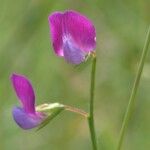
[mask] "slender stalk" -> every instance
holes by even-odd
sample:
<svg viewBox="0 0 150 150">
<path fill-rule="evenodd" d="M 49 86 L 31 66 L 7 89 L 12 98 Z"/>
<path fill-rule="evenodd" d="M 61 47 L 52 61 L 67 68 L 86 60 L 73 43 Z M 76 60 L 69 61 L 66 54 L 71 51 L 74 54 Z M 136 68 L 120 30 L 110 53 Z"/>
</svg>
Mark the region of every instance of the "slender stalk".
<svg viewBox="0 0 150 150">
<path fill-rule="evenodd" d="M 82 110 L 71 106 L 65 105 L 64 104 L 65 110 L 78 114 L 82 115 L 83 117 L 88 118 L 89 114 L 86 112 Z"/>
<path fill-rule="evenodd" d="M 88 120 L 91 137 L 92 145 L 93 146 L 93 150 L 97 150 L 97 144 L 95 131 L 94 118 L 94 107 L 93 109 L 94 103 L 94 96 L 95 84 L 95 80 L 96 64 L 96 56 L 94 52 L 93 55 L 92 65 L 91 76 L 91 81 L 90 96 L 90 110 Z"/>
<path fill-rule="evenodd" d="M 133 108 L 135 101 L 135 97 L 137 92 L 137 88 L 138 90 L 140 80 L 144 65 L 146 56 L 148 51 L 148 47 L 150 42 L 150 27 L 149 27 L 146 38 L 142 54 L 139 65 L 137 74 L 135 80 L 131 93 L 128 105 L 125 116 L 124 117 L 124 118 L 121 129 L 120 134 L 120 136 L 118 144 L 117 150 L 120 150 L 122 145 L 125 133 L 125 131 L 128 125 L 130 118 L 130 117 L 132 113 Z"/>
</svg>

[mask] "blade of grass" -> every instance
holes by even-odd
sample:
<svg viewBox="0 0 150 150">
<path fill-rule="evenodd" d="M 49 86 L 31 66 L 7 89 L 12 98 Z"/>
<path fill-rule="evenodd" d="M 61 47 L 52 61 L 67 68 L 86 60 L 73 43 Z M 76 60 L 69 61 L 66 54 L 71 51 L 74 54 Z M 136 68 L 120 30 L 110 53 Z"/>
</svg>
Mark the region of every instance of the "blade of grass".
<svg viewBox="0 0 150 150">
<path fill-rule="evenodd" d="M 131 93 L 128 105 L 124 118 L 121 129 L 120 134 L 119 141 L 118 143 L 117 150 L 120 150 L 123 142 L 126 129 L 129 123 L 129 122 L 132 112 L 135 101 L 135 97 L 139 86 L 139 81 L 140 83 L 141 76 L 143 69 L 146 57 L 147 54 L 150 41 L 150 25 L 149 27 L 146 38 L 143 50 L 140 61 L 137 73 L 133 87 Z"/>
</svg>

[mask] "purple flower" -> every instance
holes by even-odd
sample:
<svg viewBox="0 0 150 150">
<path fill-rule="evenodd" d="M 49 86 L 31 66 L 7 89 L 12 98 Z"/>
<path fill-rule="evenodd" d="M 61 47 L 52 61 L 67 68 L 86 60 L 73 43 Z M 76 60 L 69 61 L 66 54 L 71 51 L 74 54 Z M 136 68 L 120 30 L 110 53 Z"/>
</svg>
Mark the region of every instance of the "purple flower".
<svg viewBox="0 0 150 150">
<path fill-rule="evenodd" d="M 22 107 L 14 107 L 12 111 L 13 117 L 16 122 L 21 128 L 26 129 L 30 129 L 36 127 L 42 123 L 46 117 L 46 115 L 44 113 L 38 112 L 35 111 L 35 96 L 34 91 L 31 84 L 27 78 L 21 75 L 13 74 L 11 77 L 12 84 L 16 93 L 17 96 L 22 104 Z"/>
<path fill-rule="evenodd" d="M 96 46 L 96 34 L 94 26 L 90 20 L 77 12 L 71 10 L 71 11 L 60 12 L 56 12 L 52 13 L 49 17 L 49 22 L 52 40 L 54 50 L 56 54 L 56 55 L 64 57 L 69 63 L 75 64 L 79 64 L 85 60 L 86 56 L 87 55 L 91 52 L 93 51 Z"/>
</svg>

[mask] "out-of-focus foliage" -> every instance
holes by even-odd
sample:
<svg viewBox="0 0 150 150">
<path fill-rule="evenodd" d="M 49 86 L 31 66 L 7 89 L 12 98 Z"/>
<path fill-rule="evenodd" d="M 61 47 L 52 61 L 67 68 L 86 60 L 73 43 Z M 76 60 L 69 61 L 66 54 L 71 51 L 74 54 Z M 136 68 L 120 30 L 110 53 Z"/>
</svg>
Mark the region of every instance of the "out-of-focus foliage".
<svg viewBox="0 0 150 150">
<path fill-rule="evenodd" d="M 97 59 L 98 57 L 97 71 L 95 109 L 95 116 L 99 146 L 104 150 L 114 150 L 116 146 L 123 117 L 127 105 L 130 92 L 137 69 L 137 64 L 141 54 L 141 50 L 143 46 L 147 28 L 150 21 L 150 0 L 127 0 L 125 1 L 117 0 L 30 0 L 0 0 L 0 91 L 0 149 L 5 150 L 50 150 L 91 150 L 91 143 L 87 123 L 83 118 L 77 115 L 65 112 L 56 118 L 47 126 L 38 132 L 32 131 L 23 131 L 14 122 L 11 115 L 11 110 L 14 105 L 18 105 L 18 101 L 11 86 L 9 78 L 12 72 L 16 72 L 25 75 L 31 79 L 37 94 L 37 104 L 46 103 L 58 102 L 78 107 L 88 111 L 90 69 L 90 65 L 82 68 L 72 66 L 61 59 L 55 56 L 50 42 L 48 20 L 48 15 L 54 11 L 62 11 L 68 9 L 73 9 L 82 13 L 90 18 L 96 26 L 97 34 Z M 123 146 L 124 150 L 147 150 L 150 146 L 150 109 L 150 56 L 148 56 L 144 70 L 140 86 L 137 97 L 137 102 L 129 126 Z"/>
</svg>

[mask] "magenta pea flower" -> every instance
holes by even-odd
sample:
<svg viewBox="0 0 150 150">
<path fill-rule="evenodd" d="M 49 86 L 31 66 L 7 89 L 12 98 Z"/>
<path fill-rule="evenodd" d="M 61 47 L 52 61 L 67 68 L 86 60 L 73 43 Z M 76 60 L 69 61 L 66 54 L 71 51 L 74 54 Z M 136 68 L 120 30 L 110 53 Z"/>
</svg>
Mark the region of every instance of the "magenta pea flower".
<svg viewBox="0 0 150 150">
<path fill-rule="evenodd" d="M 13 74 L 11 77 L 12 84 L 16 93 L 17 96 L 22 104 L 22 107 L 14 107 L 12 111 L 13 117 L 15 121 L 21 128 L 26 129 L 30 129 L 36 127 L 42 123 L 46 118 L 47 117 L 46 114 L 45 114 L 41 112 L 37 112 L 35 109 L 35 96 L 34 91 L 31 84 L 27 78 L 21 75 Z"/>
<path fill-rule="evenodd" d="M 65 60 L 70 63 L 75 64 L 79 64 L 84 61 L 85 61 L 87 55 L 91 53 L 95 49 L 96 45 L 96 35 L 95 28 L 92 22 L 87 18 L 79 13 L 75 11 L 69 10 L 70 11 L 60 12 L 56 12 L 52 13 L 49 17 L 49 21 L 50 29 L 52 40 L 54 50 L 57 56 L 64 57 Z"/>
</svg>

